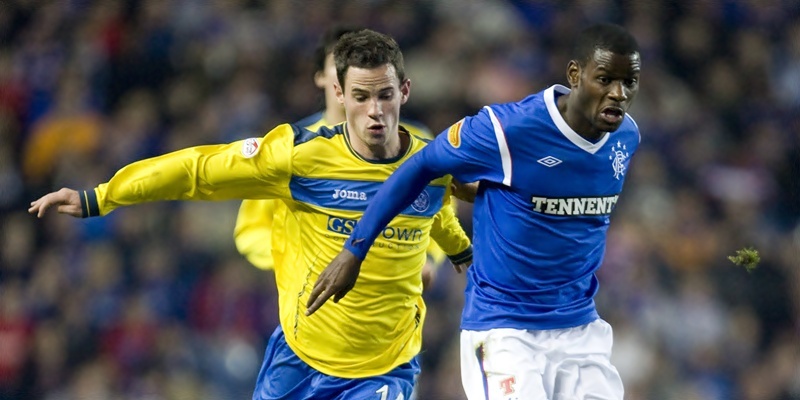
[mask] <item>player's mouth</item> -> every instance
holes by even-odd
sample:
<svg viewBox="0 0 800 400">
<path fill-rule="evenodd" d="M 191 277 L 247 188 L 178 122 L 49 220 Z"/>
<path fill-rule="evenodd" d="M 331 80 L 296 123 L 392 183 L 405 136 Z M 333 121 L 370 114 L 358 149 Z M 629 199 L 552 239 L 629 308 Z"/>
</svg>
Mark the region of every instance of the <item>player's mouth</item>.
<svg viewBox="0 0 800 400">
<path fill-rule="evenodd" d="M 602 120 L 610 125 L 616 126 L 620 124 L 624 116 L 624 112 L 623 108 L 610 106 L 602 109 L 600 115 Z"/>
<path fill-rule="evenodd" d="M 379 124 L 374 124 L 367 127 L 368 132 L 373 135 L 379 135 L 384 133 L 385 129 L 385 125 Z"/>
</svg>

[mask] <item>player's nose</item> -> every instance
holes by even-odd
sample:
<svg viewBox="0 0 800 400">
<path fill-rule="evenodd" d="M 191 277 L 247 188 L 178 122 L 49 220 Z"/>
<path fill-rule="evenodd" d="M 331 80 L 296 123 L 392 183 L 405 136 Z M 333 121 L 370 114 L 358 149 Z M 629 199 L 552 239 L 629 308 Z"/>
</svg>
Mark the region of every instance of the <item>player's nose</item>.
<svg viewBox="0 0 800 400">
<path fill-rule="evenodd" d="M 382 107 L 379 101 L 375 100 L 371 100 L 370 103 L 368 111 L 370 116 L 373 117 L 378 118 L 382 116 L 383 116 L 383 112 Z"/>
<path fill-rule="evenodd" d="M 629 98 L 624 85 L 623 82 L 619 81 L 613 81 L 608 94 L 611 99 L 621 103 Z"/>
</svg>

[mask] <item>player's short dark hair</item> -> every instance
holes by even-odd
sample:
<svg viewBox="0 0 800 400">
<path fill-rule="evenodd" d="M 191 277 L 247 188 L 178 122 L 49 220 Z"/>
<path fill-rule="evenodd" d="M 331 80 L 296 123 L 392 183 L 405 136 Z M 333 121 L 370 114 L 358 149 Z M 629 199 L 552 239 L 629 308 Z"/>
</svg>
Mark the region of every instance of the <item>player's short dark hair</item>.
<svg viewBox="0 0 800 400">
<path fill-rule="evenodd" d="M 344 88 L 344 78 L 349 67 L 353 67 L 369 69 L 392 63 L 395 68 L 398 78 L 401 83 L 405 81 L 404 64 L 403 55 L 397 42 L 390 36 L 368 29 L 363 29 L 358 31 L 348 33 L 342 36 L 334 47 L 334 58 L 339 84 Z"/>
<path fill-rule="evenodd" d="M 347 33 L 354 32 L 364 28 L 346 25 L 335 25 L 328 29 L 320 39 L 314 51 L 314 61 L 315 73 L 323 71 L 325 67 L 325 60 L 328 54 L 332 53 L 334 48 L 340 37 Z"/>
<path fill-rule="evenodd" d="M 585 66 L 588 61 L 591 60 L 596 50 L 600 49 L 610 51 L 616 54 L 627 55 L 639 52 L 638 41 L 622 26 L 610 23 L 600 23 L 588 27 L 580 33 L 573 48 L 572 59 L 577 61 L 581 66 Z"/>
</svg>

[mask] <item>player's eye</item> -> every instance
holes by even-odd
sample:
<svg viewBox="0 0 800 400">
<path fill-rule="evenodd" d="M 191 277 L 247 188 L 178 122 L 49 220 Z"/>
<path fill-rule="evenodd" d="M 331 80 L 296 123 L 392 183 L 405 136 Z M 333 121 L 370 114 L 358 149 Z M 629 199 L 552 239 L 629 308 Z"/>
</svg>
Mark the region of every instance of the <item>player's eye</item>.
<svg viewBox="0 0 800 400">
<path fill-rule="evenodd" d="M 605 76 L 601 76 L 596 79 L 600 82 L 600 83 L 606 85 L 610 83 L 611 83 L 611 79 Z"/>
<path fill-rule="evenodd" d="M 389 100 L 393 98 L 394 91 L 389 89 L 381 90 L 378 94 L 378 98 L 381 100 Z"/>
</svg>

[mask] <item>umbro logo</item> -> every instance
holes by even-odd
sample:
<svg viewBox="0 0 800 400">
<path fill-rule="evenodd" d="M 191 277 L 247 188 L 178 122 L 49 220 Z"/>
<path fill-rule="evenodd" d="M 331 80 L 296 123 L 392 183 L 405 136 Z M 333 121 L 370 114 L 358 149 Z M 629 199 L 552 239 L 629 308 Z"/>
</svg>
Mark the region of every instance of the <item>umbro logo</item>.
<svg viewBox="0 0 800 400">
<path fill-rule="evenodd" d="M 552 156 L 547 156 L 536 161 L 539 163 L 547 167 L 553 167 L 561 163 L 563 161 Z"/>
</svg>

